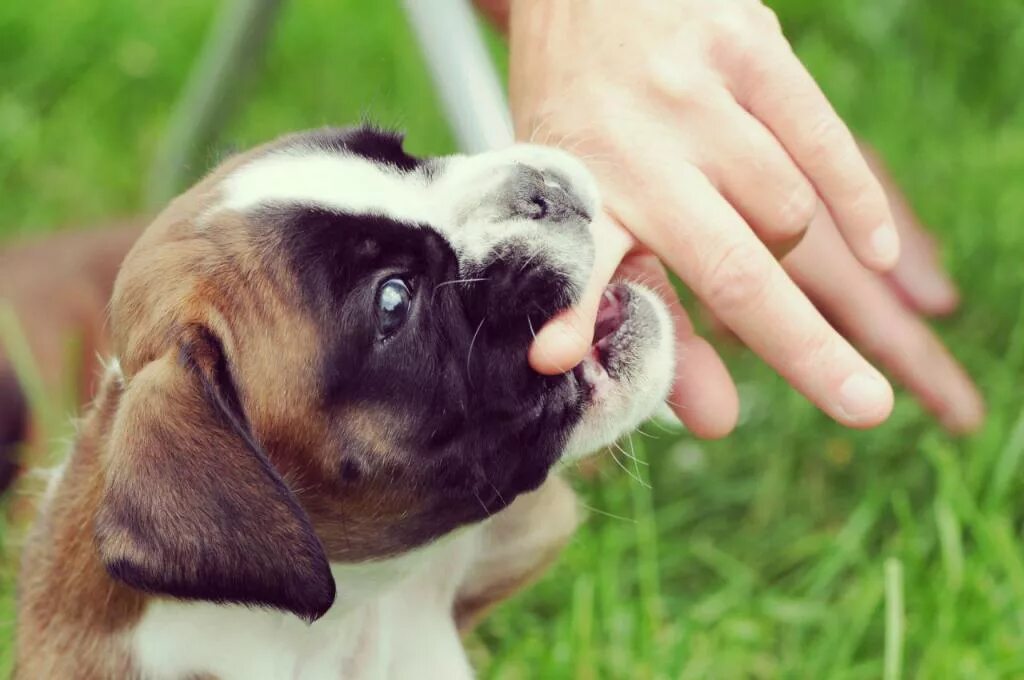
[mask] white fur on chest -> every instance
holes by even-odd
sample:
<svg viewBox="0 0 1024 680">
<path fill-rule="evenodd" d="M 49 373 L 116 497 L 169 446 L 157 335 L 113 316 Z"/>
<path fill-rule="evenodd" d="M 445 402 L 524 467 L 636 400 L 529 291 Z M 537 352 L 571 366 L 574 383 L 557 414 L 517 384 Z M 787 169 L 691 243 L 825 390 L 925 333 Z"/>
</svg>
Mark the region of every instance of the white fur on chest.
<svg viewBox="0 0 1024 680">
<path fill-rule="evenodd" d="M 391 560 L 361 565 L 333 565 L 339 598 L 325 616 L 312 625 L 278 611 L 240 606 L 160 600 L 150 603 L 133 636 L 133 652 L 143 677 L 155 680 L 173 680 L 204 672 L 222 680 L 462 680 L 473 676 L 451 616 L 455 593 L 480 544 L 480 526 L 469 528 L 430 546 Z"/>
</svg>

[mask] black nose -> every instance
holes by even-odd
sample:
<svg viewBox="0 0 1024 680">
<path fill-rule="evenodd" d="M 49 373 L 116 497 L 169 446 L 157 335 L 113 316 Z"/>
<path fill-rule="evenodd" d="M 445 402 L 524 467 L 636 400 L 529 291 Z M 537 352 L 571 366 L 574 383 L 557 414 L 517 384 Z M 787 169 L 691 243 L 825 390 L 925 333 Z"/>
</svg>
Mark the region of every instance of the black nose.
<svg viewBox="0 0 1024 680">
<path fill-rule="evenodd" d="M 528 166 L 522 165 L 517 167 L 510 181 L 510 185 L 506 193 L 508 197 L 508 211 L 510 216 L 554 223 L 573 221 L 589 222 L 590 218 L 581 200 L 572 189 L 568 181 L 549 171 L 543 172 Z"/>
<path fill-rule="evenodd" d="M 590 218 L 568 180 L 553 170 L 542 170 L 523 164 L 516 164 L 499 191 L 493 195 L 498 223 L 513 222 L 513 233 L 495 243 L 481 262 L 470 267 L 462 273 L 484 281 L 467 290 L 467 306 L 471 319 L 485 332 L 495 332 L 511 343 L 519 343 L 532 332 L 538 331 L 552 316 L 571 305 L 580 294 L 578 263 L 589 256 L 590 237 L 588 230 Z M 523 220 L 535 223 L 524 227 Z M 576 279 L 570 275 L 569 270 L 576 272 Z"/>
</svg>

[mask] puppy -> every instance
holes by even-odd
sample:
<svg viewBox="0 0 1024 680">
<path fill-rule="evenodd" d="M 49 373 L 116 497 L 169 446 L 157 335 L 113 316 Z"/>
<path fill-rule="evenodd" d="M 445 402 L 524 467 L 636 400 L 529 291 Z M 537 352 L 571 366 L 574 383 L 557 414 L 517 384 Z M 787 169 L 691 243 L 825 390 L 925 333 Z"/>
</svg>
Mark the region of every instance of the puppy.
<svg viewBox="0 0 1024 680">
<path fill-rule="evenodd" d="M 667 394 L 673 358 L 669 318 L 655 295 L 639 286 L 618 283 L 607 290 L 592 353 L 580 367 L 560 376 L 541 376 L 525 360 L 533 331 L 578 298 L 594 257 L 589 225 L 598 201 L 593 180 L 576 160 L 558 151 L 523 145 L 483 155 L 422 159 L 405 154 L 399 138 L 372 128 L 319 131 L 291 136 L 229 160 L 169 206 L 135 244 L 118 273 L 111 308 L 113 358 L 66 462 L 49 487 L 24 553 L 19 588 L 16 673 L 18 678 L 467 678 L 472 676 L 457 631 L 541 571 L 575 526 L 572 494 L 550 471 L 560 463 L 614 440 L 654 411 Z"/>
</svg>

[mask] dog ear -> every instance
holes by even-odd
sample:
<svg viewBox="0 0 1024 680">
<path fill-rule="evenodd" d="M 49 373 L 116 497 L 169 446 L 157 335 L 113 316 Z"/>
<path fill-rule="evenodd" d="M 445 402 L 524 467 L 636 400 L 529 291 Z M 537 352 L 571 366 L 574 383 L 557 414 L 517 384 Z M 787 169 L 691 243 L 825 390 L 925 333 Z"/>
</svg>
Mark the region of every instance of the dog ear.
<svg viewBox="0 0 1024 680">
<path fill-rule="evenodd" d="M 182 598 L 269 606 L 289 611 L 310 622 L 321 617 L 335 600 L 335 586 L 325 552 L 299 503 L 270 464 L 245 419 L 220 342 L 205 329 L 191 328 L 184 333 L 176 350 L 146 365 L 125 385 L 106 450 L 104 491 L 96 523 L 96 537 L 101 558 L 111 576 L 137 589 Z"/>
</svg>

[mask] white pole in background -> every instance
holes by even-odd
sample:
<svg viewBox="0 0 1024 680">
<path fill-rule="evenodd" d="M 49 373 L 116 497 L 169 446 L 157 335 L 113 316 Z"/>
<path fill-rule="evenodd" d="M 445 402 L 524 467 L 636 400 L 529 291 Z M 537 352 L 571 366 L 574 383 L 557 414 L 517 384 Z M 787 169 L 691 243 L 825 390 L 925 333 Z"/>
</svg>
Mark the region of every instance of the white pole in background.
<svg viewBox="0 0 1024 680">
<path fill-rule="evenodd" d="M 515 140 L 501 81 L 486 49 L 477 18 L 468 0 L 403 0 L 406 13 L 420 43 L 446 115 L 461 150 L 467 153 L 476 153 L 509 145 Z"/>
</svg>

